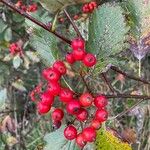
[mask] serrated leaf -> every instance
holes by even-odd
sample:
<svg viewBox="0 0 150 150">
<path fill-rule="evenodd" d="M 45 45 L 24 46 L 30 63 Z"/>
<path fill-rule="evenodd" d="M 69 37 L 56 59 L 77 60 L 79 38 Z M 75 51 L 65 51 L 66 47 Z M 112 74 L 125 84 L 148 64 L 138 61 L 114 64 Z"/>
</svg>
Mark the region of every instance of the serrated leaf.
<svg viewBox="0 0 150 150">
<path fill-rule="evenodd" d="M 126 26 L 125 20 L 123 14 L 122 15 L 123 12 L 121 8 L 118 4 L 114 4 L 106 3 L 101 6 L 95 11 L 91 17 L 89 25 L 89 39 L 87 43 L 87 50 L 92 53 L 94 53 L 96 54 L 98 59 L 98 64 L 97 62 L 96 70 L 101 71 L 104 69 L 103 66 L 104 66 L 108 65 L 110 62 L 109 60 L 118 53 L 125 49 L 128 46 L 125 42 L 126 38 L 126 35 L 129 29 Z M 97 66 L 102 66 L 102 67 L 97 67 Z"/>
<path fill-rule="evenodd" d="M 46 145 L 44 149 L 45 150 L 52 150 L 50 149 L 55 150 L 79 150 L 77 146 L 75 145 L 75 141 L 69 141 L 65 139 L 64 134 L 64 130 L 65 126 L 62 126 L 62 127 L 54 132 L 50 133 L 45 135 L 44 140 L 46 141 Z"/>
<path fill-rule="evenodd" d="M 5 102 L 7 98 L 7 89 L 4 89 L 0 90 L 0 108 L 2 109 L 5 104 Z"/>
<path fill-rule="evenodd" d="M 19 55 L 16 55 L 13 59 L 13 66 L 16 70 L 19 66 L 20 68 L 21 63 L 23 62 Z"/>
</svg>

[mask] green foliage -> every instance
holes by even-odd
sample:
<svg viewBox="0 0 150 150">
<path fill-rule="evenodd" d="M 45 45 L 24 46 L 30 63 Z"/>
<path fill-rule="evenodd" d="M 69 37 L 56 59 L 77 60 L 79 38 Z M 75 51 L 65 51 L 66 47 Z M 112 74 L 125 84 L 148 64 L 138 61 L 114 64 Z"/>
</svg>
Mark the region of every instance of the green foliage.
<svg viewBox="0 0 150 150">
<path fill-rule="evenodd" d="M 51 133 L 45 135 L 44 140 L 46 141 L 46 145 L 44 149 L 45 150 L 52 150 L 50 149 L 57 150 L 79 150 L 76 145 L 75 142 L 76 141 L 69 141 L 65 139 L 64 134 L 64 130 L 65 126 L 62 126 L 61 128 Z"/>
<path fill-rule="evenodd" d="M 7 89 L 6 88 L 1 90 L 0 91 L 0 109 L 1 109 L 5 106 L 5 102 L 7 98 Z"/>
<path fill-rule="evenodd" d="M 126 25 L 123 14 L 122 15 L 123 12 L 120 6 L 116 4 L 112 4 L 106 3 L 108 4 L 104 4 L 97 9 L 92 15 L 90 19 L 89 28 L 89 39 L 87 43 L 87 49 L 88 51 L 96 54 L 99 61 L 96 67 L 96 71 L 100 72 L 101 71 L 105 68 L 104 67 L 110 63 L 115 65 L 116 64 L 116 60 L 115 55 L 120 52 L 126 48 L 127 48 L 127 44 L 125 43 L 126 37 L 127 31 L 128 33 L 128 27 L 127 29 Z"/>
<path fill-rule="evenodd" d="M 100 129 L 97 134 L 96 143 L 95 141 L 96 145 L 96 149 L 99 150 L 132 150 L 129 144 L 127 143 L 122 142 L 121 140 L 114 136 L 111 132 L 107 131 L 105 131 L 102 129 Z"/>
</svg>

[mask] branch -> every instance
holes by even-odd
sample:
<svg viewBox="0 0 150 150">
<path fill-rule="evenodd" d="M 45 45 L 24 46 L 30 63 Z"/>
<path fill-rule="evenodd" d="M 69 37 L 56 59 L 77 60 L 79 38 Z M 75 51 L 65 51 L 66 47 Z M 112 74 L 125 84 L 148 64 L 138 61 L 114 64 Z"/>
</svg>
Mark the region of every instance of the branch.
<svg viewBox="0 0 150 150">
<path fill-rule="evenodd" d="M 48 26 L 32 17 L 32 16 L 23 11 L 18 8 L 12 3 L 6 0 L 0 0 L 0 2 L 1 2 L 10 8 L 17 12 L 24 17 L 28 19 L 41 27 L 46 30 L 53 34 L 57 37 L 64 41 L 65 42 L 69 44 L 71 44 L 71 41 L 67 39 L 58 33 L 49 29 Z"/>
<path fill-rule="evenodd" d="M 132 76 L 133 75 L 128 75 L 128 74 L 122 71 L 116 67 L 115 66 L 111 66 L 110 68 L 115 71 L 127 77 L 128 78 L 138 81 L 139 81 L 145 84 L 150 84 L 150 82 L 146 80 L 136 77 Z"/>
<path fill-rule="evenodd" d="M 70 16 L 66 10 L 65 8 L 64 11 L 64 12 L 67 17 L 72 25 L 74 29 L 78 35 L 78 36 L 82 38 L 82 36 L 79 30 Z"/>
</svg>

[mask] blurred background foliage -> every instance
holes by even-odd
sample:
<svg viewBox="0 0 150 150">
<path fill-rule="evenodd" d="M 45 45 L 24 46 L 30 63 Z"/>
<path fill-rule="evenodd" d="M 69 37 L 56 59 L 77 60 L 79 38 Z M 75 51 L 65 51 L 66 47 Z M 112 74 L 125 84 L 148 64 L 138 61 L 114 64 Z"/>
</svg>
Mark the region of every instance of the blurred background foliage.
<svg viewBox="0 0 150 150">
<path fill-rule="evenodd" d="M 64 60 L 65 54 L 71 50 L 68 45 L 32 22 L 0 3 L 0 133 L 0 150 L 51 150 L 78 150 L 74 142 L 67 142 L 62 135 L 63 127 L 56 131 L 52 125 L 49 115 L 50 113 L 43 117 L 37 114 L 35 105 L 30 99 L 29 95 L 33 88 L 42 81 L 41 76 L 41 70 L 45 67 L 51 65 L 55 59 L 59 59 Z M 148 80 L 150 79 L 150 58 L 149 54 L 150 46 L 150 2 L 147 0 L 127 0 L 123 1 L 119 0 L 97 0 L 99 7 L 93 14 L 83 14 L 81 10 L 83 3 L 89 2 L 85 0 L 75 1 L 77 0 L 62 0 L 61 3 L 55 0 L 47 1 L 33 0 L 32 3 L 37 3 L 38 7 L 37 11 L 29 14 L 51 27 L 56 31 L 69 39 L 76 37 L 76 34 L 62 10 L 66 8 L 73 19 L 77 14 L 79 18 L 74 20 L 80 31 L 87 42 L 86 46 L 86 50 L 96 54 L 98 59 L 98 63 L 95 68 L 87 71 L 85 78 L 89 86 L 94 93 L 101 93 L 110 94 L 111 92 L 107 85 L 100 79 L 100 73 L 108 70 L 108 76 L 115 90 L 123 94 L 133 94 L 150 95 L 150 87 L 126 78 L 122 75 L 115 72 L 109 69 L 112 65 L 117 66 L 128 73 L 135 76 L 139 76 Z M 107 120 L 106 126 L 110 128 L 106 133 L 100 130 L 95 144 L 86 145 L 85 149 L 90 150 L 97 148 L 99 150 L 124 150 L 131 149 L 129 145 L 126 147 L 124 142 L 128 142 L 134 150 L 150 150 L 150 125 L 149 121 L 150 117 L 150 107 L 148 101 L 145 101 L 125 115 L 118 119 Z M 136 103 L 136 99 L 129 99 L 119 98 L 117 99 L 109 99 L 109 104 L 108 108 L 110 116 L 114 116 Z M 68 66 L 67 76 L 64 77 L 63 84 L 67 83 L 76 91 L 80 93 L 85 90 L 82 81 L 74 71 Z M 10 45 L 16 41 L 22 50 L 23 54 L 18 54 L 12 55 L 9 49 Z M 81 65 L 77 63 L 74 67 L 80 71 Z M 28 6 L 32 1 L 27 0 L 22 2 Z M 119 148 L 114 146 L 117 143 L 121 143 Z M 12 1 L 15 5 L 18 2 L 14 0 Z M 110 142 L 106 140 L 109 136 Z M 57 147 L 52 148 L 53 144 Z"/>
</svg>

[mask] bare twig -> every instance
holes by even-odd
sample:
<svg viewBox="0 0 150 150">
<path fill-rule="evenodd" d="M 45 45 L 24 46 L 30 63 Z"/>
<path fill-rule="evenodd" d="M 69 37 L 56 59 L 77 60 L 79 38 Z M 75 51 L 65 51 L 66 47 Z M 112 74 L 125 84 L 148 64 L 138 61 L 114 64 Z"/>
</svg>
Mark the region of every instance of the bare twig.
<svg viewBox="0 0 150 150">
<path fill-rule="evenodd" d="M 43 23 L 37 20 L 30 15 L 16 7 L 14 4 L 7 0 L 0 0 L 0 2 L 1 2 L 10 8 L 17 12 L 21 15 L 33 22 L 41 27 L 46 30 L 53 34 L 57 37 L 64 41 L 65 42 L 69 44 L 71 44 L 71 41 L 67 39 L 58 33 L 49 29 L 49 27 Z"/>
<path fill-rule="evenodd" d="M 126 73 L 122 71 L 116 67 L 115 66 L 111 66 L 110 68 L 115 71 L 125 76 L 126 77 L 127 77 L 134 80 L 139 81 L 145 84 L 150 84 L 150 82 L 141 78 L 135 77 L 131 75 L 129 75 Z"/>
<path fill-rule="evenodd" d="M 66 10 L 65 8 L 64 11 L 64 12 L 67 17 L 72 25 L 74 29 L 78 35 L 78 36 L 82 38 L 82 36 L 78 28 L 75 24 L 74 22 L 67 11 Z"/>
</svg>

